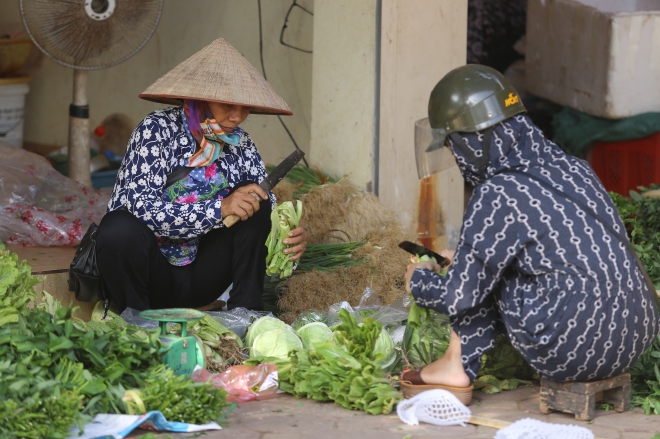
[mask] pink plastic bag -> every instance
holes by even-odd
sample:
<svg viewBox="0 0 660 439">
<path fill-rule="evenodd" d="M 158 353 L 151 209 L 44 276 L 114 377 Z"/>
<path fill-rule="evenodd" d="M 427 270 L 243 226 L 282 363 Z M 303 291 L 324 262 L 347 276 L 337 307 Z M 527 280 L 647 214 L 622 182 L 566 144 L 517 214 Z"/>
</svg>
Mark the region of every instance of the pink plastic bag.
<svg viewBox="0 0 660 439">
<path fill-rule="evenodd" d="M 201 382 L 211 381 L 216 388 L 224 388 L 229 394 L 227 400 L 231 402 L 245 402 L 257 400 L 257 401 L 269 399 L 276 397 L 278 390 L 278 380 L 277 367 L 273 364 L 264 363 L 256 366 L 239 365 L 233 366 L 221 373 L 216 374 L 212 374 L 205 369 L 199 369 L 193 372 L 191 378 L 196 381 Z"/>
<path fill-rule="evenodd" d="M 93 189 L 88 188 L 56 171 L 45 158 L 4 142 L 0 141 L 0 240 L 13 245 L 64 246 L 77 245 L 91 222 L 99 223 L 106 211 L 109 195 Z"/>
</svg>

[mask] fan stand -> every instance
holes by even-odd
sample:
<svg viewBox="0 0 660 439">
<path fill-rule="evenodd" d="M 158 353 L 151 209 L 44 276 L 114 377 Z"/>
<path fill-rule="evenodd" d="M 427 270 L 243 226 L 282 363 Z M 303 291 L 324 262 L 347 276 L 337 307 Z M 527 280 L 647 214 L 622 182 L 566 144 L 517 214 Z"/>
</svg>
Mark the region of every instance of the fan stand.
<svg viewBox="0 0 660 439">
<path fill-rule="evenodd" d="M 73 82 L 73 101 L 69 108 L 69 134 L 68 157 L 68 176 L 73 179 L 87 186 L 92 187 L 90 167 L 89 122 L 89 107 L 87 97 L 87 85 L 88 73 L 86 70 L 74 69 Z"/>
</svg>

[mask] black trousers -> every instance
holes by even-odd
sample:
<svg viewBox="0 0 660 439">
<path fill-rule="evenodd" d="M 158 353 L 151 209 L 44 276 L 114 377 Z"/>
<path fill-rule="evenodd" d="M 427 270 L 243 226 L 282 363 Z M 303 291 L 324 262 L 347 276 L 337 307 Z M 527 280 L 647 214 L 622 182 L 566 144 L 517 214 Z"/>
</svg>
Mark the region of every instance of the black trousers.
<svg viewBox="0 0 660 439">
<path fill-rule="evenodd" d="M 146 225 L 125 209 L 107 213 L 100 223 L 96 238 L 98 265 L 111 299 L 121 312 L 128 307 L 138 310 L 180 307 L 197 308 L 213 302 L 233 283 L 227 305 L 228 309 L 243 307 L 254 310 L 263 310 L 263 292 L 267 250 L 265 242 L 270 231 L 270 200 L 262 200 L 258 211 L 246 221 L 240 221 L 230 228 L 223 228 L 212 230 L 201 238 L 196 259 L 190 264 L 182 267 L 171 265 L 160 252 L 155 235 Z"/>
</svg>

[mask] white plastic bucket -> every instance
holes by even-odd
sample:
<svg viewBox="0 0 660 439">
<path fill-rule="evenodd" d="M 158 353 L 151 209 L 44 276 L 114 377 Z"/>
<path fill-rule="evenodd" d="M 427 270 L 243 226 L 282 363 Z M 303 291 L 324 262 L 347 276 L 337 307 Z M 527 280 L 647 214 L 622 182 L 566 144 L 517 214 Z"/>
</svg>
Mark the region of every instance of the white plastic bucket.
<svg viewBox="0 0 660 439">
<path fill-rule="evenodd" d="M 23 147 L 23 133 L 25 96 L 29 91 L 29 77 L 23 77 L 19 78 L 0 79 L 0 140 L 5 141 L 18 147 Z"/>
</svg>

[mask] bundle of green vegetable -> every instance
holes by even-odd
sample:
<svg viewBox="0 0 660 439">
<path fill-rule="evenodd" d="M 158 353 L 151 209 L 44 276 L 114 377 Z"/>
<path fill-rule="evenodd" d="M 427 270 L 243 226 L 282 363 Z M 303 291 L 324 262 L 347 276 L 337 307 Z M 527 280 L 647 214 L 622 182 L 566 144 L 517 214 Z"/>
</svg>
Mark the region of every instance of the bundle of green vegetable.
<svg viewBox="0 0 660 439">
<path fill-rule="evenodd" d="M 427 310 L 420 318 L 417 326 L 406 325 L 402 346 L 405 358 L 407 363 L 414 368 L 418 369 L 442 357 L 446 350 L 449 343 L 451 328 L 448 317 L 432 310 Z"/>
<path fill-rule="evenodd" d="M 196 424 L 204 424 L 212 421 L 221 424 L 226 422 L 226 416 L 235 408 L 237 404 L 226 402 L 227 392 L 221 388 L 215 388 L 211 382 L 196 382 L 183 375 L 176 376 L 173 371 L 165 366 L 161 365 L 151 370 L 151 374 L 146 378 L 142 389 L 133 389 L 127 390 L 122 398 L 126 405 L 129 414 L 143 414 L 149 411 L 158 410 L 162 412 L 168 420 Z"/>
<path fill-rule="evenodd" d="M 271 214 L 271 231 L 265 244 L 268 248 L 268 254 L 266 260 L 266 274 L 270 276 L 276 275 L 280 278 L 285 278 L 291 276 L 293 272 L 293 261 L 290 261 L 290 255 L 283 253 L 283 250 L 290 247 L 290 245 L 285 245 L 282 241 L 287 238 L 290 231 L 298 227 L 302 213 L 302 202 L 298 200 L 296 208 L 294 208 L 293 203 L 289 201 L 279 204 L 275 204 L 275 207 Z"/>
<path fill-rule="evenodd" d="M 77 329 L 70 319 L 72 310 L 62 307 L 56 311 L 55 316 L 40 310 L 30 311 L 28 316 L 19 316 L 17 322 L 5 324 L 0 330 L 0 356 L 3 362 L 0 368 L 0 419 L 7 420 L 0 423 L 0 437 L 52 438 L 67 437 L 69 428 L 74 424 L 81 424 L 86 418 L 82 414 L 92 416 L 98 413 L 125 413 L 125 407 L 121 399 L 126 388 L 139 387 L 149 375 L 150 368 L 160 364 L 158 333 L 154 332 L 145 341 L 134 337 L 130 329 L 114 330 L 99 336 L 92 331 L 86 332 Z M 57 399 L 57 404 L 48 403 Z"/>
<path fill-rule="evenodd" d="M 314 350 L 301 349 L 291 352 L 291 369 L 287 376 L 290 392 L 297 396 L 320 401 L 332 401 L 348 409 L 364 411 L 371 414 L 389 414 L 394 405 L 402 399 L 401 394 L 393 388 L 378 362 L 383 359 L 382 355 L 375 352 L 375 346 L 383 326 L 371 318 L 364 319 L 363 324 L 359 326 L 353 315 L 342 309 L 339 314 L 342 322 L 335 330 L 335 338 L 337 344 L 327 342 L 314 344 Z"/>
<path fill-rule="evenodd" d="M 539 380 L 539 375 L 528 364 L 517 350 L 512 346 L 504 335 L 498 334 L 496 338 L 494 347 L 486 354 L 482 355 L 480 368 L 474 384 L 475 389 L 480 389 L 485 393 L 491 394 L 498 393 L 503 390 L 513 390 L 517 388 L 519 384 L 531 385 L 530 379 Z"/>
<path fill-rule="evenodd" d="M 241 363 L 244 358 L 242 353 L 243 343 L 240 337 L 220 322 L 209 315 L 205 314 L 204 318 L 189 325 L 189 330 L 202 341 L 207 362 L 207 369 L 214 371 L 222 371 L 227 367 L 232 365 Z"/>
<path fill-rule="evenodd" d="M 317 169 L 311 168 L 305 166 L 297 165 L 288 173 L 286 178 L 294 187 L 294 196 L 298 198 L 306 194 L 313 189 L 319 186 L 330 183 L 337 183 L 337 180 L 323 173 Z M 269 173 L 276 167 L 270 165 L 267 169 Z"/>
<path fill-rule="evenodd" d="M 432 318 L 431 311 L 432 310 L 420 307 L 415 303 L 414 299 L 411 294 L 411 304 L 409 312 L 408 321 L 407 325 L 415 328 L 419 328 L 423 320 L 428 320 Z M 421 256 L 417 255 L 416 257 L 418 262 L 432 262 L 437 263 L 435 258 L 425 255 Z M 446 276 L 447 270 L 443 268 L 438 274 L 442 276 Z"/>
<path fill-rule="evenodd" d="M 637 254 L 657 289 L 660 287 L 660 220 L 660 198 L 644 197 L 645 193 L 659 189 L 660 185 L 655 184 L 647 188 L 640 187 L 641 192 L 630 191 L 630 199 L 610 191 L 610 195 L 615 203 L 616 207 L 626 226 L 628 235 Z"/>
<path fill-rule="evenodd" d="M 341 266 L 348 266 L 358 264 L 363 260 L 353 258 L 352 255 L 364 243 L 357 241 L 351 242 L 324 244 L 308 244 L 305 251 L 304 259 L 300 261 L 297 270 L 304 272 L 313 270 L 326 271 L 335 271 Z"/>
<path fill-rule="evenodd" d="M 18 264 L 18 256 L 8 250 L 3 245 L 0 249 L 0 327 L 4 324 L 11 322 L 18 322 L 19 314 L 25 311 L 27 304 L 31 301 L 35 300 L 36 296 L 33 287 L 41 280 L 31 275 L 31 267 L 24 261 Z"/>
<path fill-rule="evenodd" d="M 660 220 L 660 199 L 646 196 L 647 192 L 660 190 L 660 185 L 654 184 L 648 188 L 640 187 L 640 192 L 630 191 L 630 198 L 626 198 L 618 194 L 609 192 L 626 227 L 628 236 L 639 258 L 643 264 L 657 289 L 660 285 Z M 651 345 L 630 370 L 631 378 L 632 395 L 631 402 L 633 406 L 641 406 L 647 414 L 653 413 L 660 414 L 660 370 L 658 366 L 658 359 L 660 359 L 660 337 L 656 337 Z"/>
</svg>

